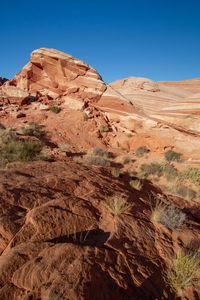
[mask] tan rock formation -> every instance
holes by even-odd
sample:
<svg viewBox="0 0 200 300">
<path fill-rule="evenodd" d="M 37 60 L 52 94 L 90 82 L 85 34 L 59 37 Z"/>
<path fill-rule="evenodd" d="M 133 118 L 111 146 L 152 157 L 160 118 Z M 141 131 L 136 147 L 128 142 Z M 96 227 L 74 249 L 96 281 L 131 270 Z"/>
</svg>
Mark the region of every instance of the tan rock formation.
<svg viewBox="0 0 200 300">
<path fill-rule="evenodd" d="M 7 98 L 9 101 L 9 103 L 14 104 L 22 105 L 26 103 L 28 101 L 29 97 L 29 93 L 25 91 L 14 86 L 11 86 L 6 84 L 2 86 L 1 91 L 2 97 Z"/>
<path fill-rule="evenodd" d="M 134 77 L 129 77 L 129 78 L 116 81 L 110 84 L 115 89 L 134 103 L 138 108 L 142 114 L 148 117 L 168 123 L 168 124 L 182 127 L 183 129 L 200 132 L 199 116 L 200 112 L 200 78 L 175 82 L 153 82 L 152 80 Z"/>
<path fill-rule="evenodd" d="M 9 84 L 14 85 L 18 88 L 25 90 L 32 94 L 41 93 L 42 96 L 47 95 L 53 98 L 59 97 L 63 95 L 70 95 L 71 97 L 83 99 L 87 98 L 90 99 L 98 99 L 106 88 L 105 84 L 101 79 L 100 75 L 91 67 L 87 64 L 77 59 L 72 56 L 53 49 L 42 48 L 32 52 L 30 61 L 15 77 Z"/>
</svg>

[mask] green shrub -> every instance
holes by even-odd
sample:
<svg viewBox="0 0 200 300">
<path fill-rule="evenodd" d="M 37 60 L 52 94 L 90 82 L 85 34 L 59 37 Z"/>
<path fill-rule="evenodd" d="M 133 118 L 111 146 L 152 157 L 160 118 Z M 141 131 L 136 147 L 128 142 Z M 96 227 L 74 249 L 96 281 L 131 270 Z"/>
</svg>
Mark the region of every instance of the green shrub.
<svg viewBox="0 0 200 300">
<path fill-rule="evenodd" d="M 35 122 L 30 122 L 28 127 L 22 127 L 21 130 L 23 135 L 30 136 L 34 136 L 39 138 L 45 133 L 42 130 L 42 128 L 45 126 L 41 125 L 40 125 Z"/>
<path fill-rule="evenodd" d="M 92 155 L 97 156 L 99 156 L 107 158 L 109 157 L 109 153 L 105 150 L 101 148 L 97 147 L 96 146 L 93 150 Z"/>
<path fill-rule="evenodd" d="M 61 108 L 60 107 L 56 105 L 52 105 L 50 108 L 50 110 L 54 113 L 58 114 L 61 110 Z"/>
<path fill-rule="evenodd" d="M 142 184 L 140 180 L 138 179 L 133 179 L 129 181 L 130 186 L 135 189 L 139 191 L 141 190 L 143 185 Z"/>
<path fill-rule="evenodd" d="M 32 161 L 37 159 L 42 149 L 42 143 L 39 141 L 30 141 L 26 140 L 28 141 L 12 141 L 8 143 L 1 146 L 0 149 L 0 160 L 2 164 L 3 165 L 4 165 L 9 162 L 18 161 Z"/>
<path fill-rule="evenodd" d="M 125 135 L 129 138 L 133 137 L 133 134 L 129 133 L 128 133 Z"/>
<path fill-rule="evenodd" d="M 163 166 L 160 164 L 156 162 L 153 162 L 149 164 L 142 164 L 139 169 L 139 172 L 140 176 L 144 177 L 148 177 L 150 175 L 155 175 L 159 177 L 161 177 L 163 174 Z"/>
<path fill-rule="evenodd" d="M 183 177 L 187 179 L 196 185 L 200 185 L 200 170 L 198 168 L 190 166 L 188 166 L 182 173 Z"/>
<path fill-rule="evenodd" d="M 83 162 L 85 164 L 90 165 L 105 166 L 109 166 L 111 165 L 110 161 L 105 159 L 105 158 L 97 156 L 88 156 L 88 158 L 87 156 Z"/>
<path fill-rule="evenodd" d="M 172 150 L 167 150 L 169 151 L 165 152 L 165 158 L 168 162 L 175 161 L 179 162 L 180 160 L 180 158 L 182 154 L 179 153 Z"/>
<path fill-rule="evenodd" d="M 127 199 L 124 198 L 120 196 L 116 195 L 115 196 L 108 198 L 105 201 L 105 205 L 108 210 L 114 215 L 119 215 L 131 209 L 132 205 L 127 203 Z"/>
<path fill-rule="evenodd" d="M 146 146 L 141 146 L 137 148 L 135 152 L 135 154 L 137 157 L 141 157 L 145 154 L 148 153 L 148 150 Z"/>
<path fill-rule="evenodd" d="M 198 257 L 197 253 L 192 255 L 186 254 L 180 251 L 179 251 L 172 260 L 171 266 L 165 271 L 163 272 L 163 276 L 166 283 L 169 286 L 173 292 L 179 296 L 182 296 L 185 291 L 185 290 L 189 285 L 193 284 L 197 286 L 200 284 L 200 261 Z"/>
<path fill-rule="evenodd" d="M 109 132 L 109 129 L 107 125 L 101 125 L 99 129 L 99 130 L 101 133 L 105 132 Z"/>
</svg>

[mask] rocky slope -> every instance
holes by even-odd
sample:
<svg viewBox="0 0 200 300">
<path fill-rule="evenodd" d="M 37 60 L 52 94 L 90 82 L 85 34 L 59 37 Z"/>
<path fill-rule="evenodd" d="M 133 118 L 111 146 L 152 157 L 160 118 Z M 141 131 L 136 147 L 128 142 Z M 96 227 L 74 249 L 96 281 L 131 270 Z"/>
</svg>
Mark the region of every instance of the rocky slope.
<svg viewBox="0 0 200 300">
<path fill-rule="evenodd" d="M 0 123 L 7 127 L 14 128 L 19 139 L 41 140 L 44 146 L 43 150 L 51 156 L 50 161 L 10 162 L 0 170 L 0 207 L 2 212 L 0 226 L 0 300 L 54 299 L 83 300 L 124 299 L 172 299 L 176 298 L 164 281 L 163 272 L 171 263 L 171 259 L 178 249 L 190 249 L 192 241 L 198 245 L 200 239 L 199 222 L 200 218 L 198 196 L 190 202 L 171 194 L 165 195 L 161 188 L 146 179 L 142 179 L 142 189 L 138 190 L 130 186 L 130 179 L 134 179 L 138 164 L 154 159 L 158 160 L 167 149 L 181 149 L 185 159 L 184 168 L 188 158 L 199 159 L 199 133 L 180 122 L 180 113 L 175 115 L 175 121 L 171 122 L 165 112 L 166 105 L 182 105 L 188 96 L 198 103 L 199 79 L 175 83 L 155 83 L 149 80 L 132 78 L 116 82 L 110 85 L 105 83 L 95 69 L 80 60 L 56 50 L 43 48 L 32 52 L 30 62 L 11 80 L 4 83 L 0 89 Z M 178 230 L 170 230 L 170 223 L 166 226 L 152 220 L 152 211 L 159 199 L 174 209 L 178 209 L 186 215 L 185 224 Z M 109 166 L 94 166 L 85 163 L 85 157 L 90 157 L 90 152 L 95 146 L 110 151 Z M 113 196 L 117 199 L 125 197 L 130 208 L 115 216 L 109 209 L 107 200 Z M 43 126 L 44 135 L 39 136 L 25 136 L 23 126 L 26 130 L 31 121 Z M 199 299 L 200 292 L 197 286 L 189 285 L 181 299 Z M 133 150 L 142 145 L 146 145 L 149 151 L 145 157 L 139 158 L 133 155 Z M 124 166 L 116 160 L 118 155 L 130 155 L 130 163 Z M 114 168 L 121 168 L 122 174 L 116 178 L 111 174 Z M 0 126 L 0 150 L 2 135 L 7 131 Z M 50 109 L 55 106 L 62 110 L 56 114 Z M 187 111 L 188 120 L 195 115 Z"/>
</svg>

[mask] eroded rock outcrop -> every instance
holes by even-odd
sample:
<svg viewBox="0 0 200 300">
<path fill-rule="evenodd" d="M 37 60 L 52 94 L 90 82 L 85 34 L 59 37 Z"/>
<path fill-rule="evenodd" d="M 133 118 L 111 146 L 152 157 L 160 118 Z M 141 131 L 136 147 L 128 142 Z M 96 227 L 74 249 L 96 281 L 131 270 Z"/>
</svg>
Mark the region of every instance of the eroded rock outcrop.
<svg viewBox="0 0 200 300">
<path fill-rule="evenodd" d="M 200 79 L 195 79 L 172 82 L 155 82 L 148 79 L 134 77 L 118 80 L 110 84 L 110 85 L 134 103 L 142 114 L 155 120 L 165 122 L 169 125 L 173 125 L 189 131 L 192 131 L 200 133 L 199 117 L 198 116 L 200 112 Z"/>
<path fill-rule="evenodd" d="M 140 300 L 153 298 L 162 299 L 172 299 L 169 289 L 165 287 L 162 277 L 162 268 L 169 263 L 169 258 L 175 249 L 186 244 L 194 238 L 199 237 L 198 226 L 198 210 L 193 209 L 193 214 L 188 215 L 187 226 L 178 235 L 164 226 L 150 222 L 151 205 L 155 205 L 155 200 L 149 198 L 149 192 L 156 189 L 146 182 L 141 192 L 132 189 L 127 183 L 125 177 L 113 180 L 108 170 L 69 162 L 32 162 L 28 163 L 10 163 L 5 170 L 0 170 L 0 205 L 2 213 L 0 231 L 0 246 L 2 254 L 0 258 L 0 299 L 9 300 L 43 299 L 48 300 L 52 299 L 81 300 L 127 299 Z M 128 202 L 132 205 L 130 210 L 118 216 L 113 216 L 106 207 L 104 202 L 108 195 L 117 193 L 128 198 Z M 190 203 L 177 200 L 175 206 L 182 208 L 190 207 Z M 189 299 L 195 300 L 195 292 L 190 291 Z"/>
<path fill-rule="evenodd" d="M 0 78 L 0 86 L 3 85 L 7 80 L 8 82 L 8 79 L 1 77 Z"/>
<path fill-rule="evenodd" d="M 36 50 L 31 53 L 30 61 L 9 83 L 9 85 L 13 85 L 30 93 L 35 95 L 38 94 L 42 96 L 48 96 L 51 98 L 65 97 L 66 103 L 70 98 L 79 100 L 86 99 L 98 100 L 106 88 L 106 84 L 101 79 L 100 75 L 96 72 L 94 68 L 70 55 L 64 53 L 53 49 L 42 48 Z"/>
</svg>

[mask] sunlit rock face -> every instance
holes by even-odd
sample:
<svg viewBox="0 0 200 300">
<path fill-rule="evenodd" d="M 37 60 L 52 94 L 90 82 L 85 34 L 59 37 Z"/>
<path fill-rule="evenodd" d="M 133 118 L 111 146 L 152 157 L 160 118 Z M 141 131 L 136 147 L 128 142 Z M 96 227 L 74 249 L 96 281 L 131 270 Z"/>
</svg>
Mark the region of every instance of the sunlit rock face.
<svg viewBox="0 0 200 300">
<path fill-rule="evenodd" d="M 155 82 L 149 79 L 133 77 L 129 77 L 129 78 L 118 80 L 110 84 L 112 87 L 133 102 L 143 114 L 149 117 L 167 122 L 184 128 L 188 130 L 192 130 L 200 132 L 199 116 L 200 112 L 200 78 L 173 82 Z"/>
</svg>

